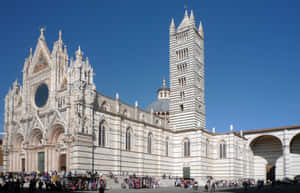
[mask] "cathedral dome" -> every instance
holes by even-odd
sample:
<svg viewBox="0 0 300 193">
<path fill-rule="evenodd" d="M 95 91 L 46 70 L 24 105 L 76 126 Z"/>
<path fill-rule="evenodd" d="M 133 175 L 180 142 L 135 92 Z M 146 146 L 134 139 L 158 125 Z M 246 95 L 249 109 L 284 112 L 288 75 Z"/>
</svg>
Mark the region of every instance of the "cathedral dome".
<svg viewBox="0 0 300 193">
<path fill-rule="evenodd" d="M 150 112 L 152 108 L 153 110 L 153 112 L 169 112 L 169 99 L 160 99 L 156 101 L 155 101 L 146 108 L 146 111 Z"/>
<path fill-rule="evenodd" d="M 169 101 L 170 89 L 166 86 L 166 82 L 164 77 L 163 82 L 163 84 L 161 88 L 159 88 L 157 92 L 158 96 L 158 100 L 156 101 L 155 101 L 146 108 L 146 111 L 151 112 L 151 108 L 153 111 L 153 113 L 164 113 L 164 114 L 169 112 Z"/>
</svg>

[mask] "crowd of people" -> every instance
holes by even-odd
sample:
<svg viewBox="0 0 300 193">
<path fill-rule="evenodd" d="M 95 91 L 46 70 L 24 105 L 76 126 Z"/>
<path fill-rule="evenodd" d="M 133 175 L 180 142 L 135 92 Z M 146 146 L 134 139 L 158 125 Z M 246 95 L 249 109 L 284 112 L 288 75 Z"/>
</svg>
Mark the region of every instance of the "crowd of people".
<svg viewBox="0 0 300 193">
<path fill-rule="evenodd" d="M 48 191 L 74 191 L 79 190 L 83 191 L 92 190 L 100 190 L 100 192 L 104 192 L 106 184 L 104 179 L 102 175 L 91 175 L 91 173 L 87 173 L 86 175 L 72 175 L 72 173 L 59 172 L 53 171 L 55 172 L 38 173 L 40 172 L 24 173 L 8 173 L 0 175 L 0 191 L 5 192 L 14 193 L 24 192 L 25 187 L 29 193 L 33 193 L 38 191 L 40 192 L 45 190 Z"/>
<path fill-rule="evenodd" d="M 89 172 L 85 172 L 87 173 L 83 175 L 72 174 L 70 171 L 69 173 L 53 171 L 54 172 L 48 172 L 42 173 L 38 172 L 34 172 L 26 173 L 28 172 L 18 173 L 5 173 L 0 174 L 0 192 L 9 192 L 7 193 L 16 192 L 14 193 L 24 192 L 25 187 L 30 193 L 45 191 L 58 191 L 56 192 L 65 191 L 94 191 L 99 190 L 100 193 L 104 192 L 104 190 L 108 188 L 107 185 L 107 179 L 112 179 L 108 182 L 117 184 L 121 188 L 131 189 L 152 188 L 158 188 L 160 184 L 158 179 L 150 177 L 137 177 L 136 175 L 118 176 L 114 176 L 110 171 L 110 174 L 105 176 L 105 178 L 103 174 L 97 174 L 97 173 L 93 175 Z"/>
<path fill-rule="evenodd" d="M 153 189 L 161 187 L 160 186 L 160 181 L 158 179 L 150 177 L 138 177 L 134 175 L 126 177 L 125 177 L 122 184 L 121 185 L 122 188 L 127 189 L 134 189 L 149 188 L 153 188 Z"/>
<path fill-rule="evenodd" d="M 240 188 L 249 189 L 247 188 L 255 184 L 255 180 L 253 179 L 247 179 L 227 180 L 215 180 L 210 176 L 208 176 L 206 181 L 205 184 L 201 184 L 200 186 L 199 182 L 196 181 L 192 179 L 186 180 L 188 179 L 176 178 L 175 180 L 175 184 L 174 182 L 175 187 L 180 187 L 197 191 L 199 190 L 201 185 L 203 186 L 205 192 L 216 192 L 217 189 L 236 188 Z M 257 186 L 260 187 L 260 181 L 258 181 Z"/>
<path fill-rule="evenodd" d="M 95 173 L 94 175 L 88 171 L 83 175 L 72 174 L 71 172 L 65 173 L 64 171 L 60 172 L 55 171 L 49 172 L 42 173 L 38 172 L 24 173 L 10 173 L 0 174 L 0 192 L 15 193 L 24 192 L 25 187 L 29 193 L 48 191 L 58 191 L 56 192 L 65 191 L 98 191 L 102 193 L 114 183 L 118 187 L 125 189 L 135 189 L 150 188 L 154 189 L 160 187 L 160 182 L 159 178 L 149 177 L 147 176 L 143 177 L 134 175 L 120 176 L 115 176 L 110 171 L 110 174 L 105 176 L 102 174 Z M 261 189 L 264 185 L 264 181 L 259 179 L 256 183 L 254 179 L 223 180 L 215 180 L 211 177 L 207 177 L 205 184 L 200 184 L 196 180 L 179 178 L 173 178 L 169 176 L 169 180 L 175 180 L 175 187 L 180 187 L 197 191 L 201 188 L 199 187 L 204 185 L 203 189 L 209 192 L 214 192 L 218 189 L 229 188 L 244 188 L 245 192 L 250 186 L 257 185 L 258 189 Z M 166 175 L 161 178 L 166 180 Z M 108 179 L 110 184 L 106 184 Z M 272 186 L 276 185 L 272 182 Z"/>
</svg>

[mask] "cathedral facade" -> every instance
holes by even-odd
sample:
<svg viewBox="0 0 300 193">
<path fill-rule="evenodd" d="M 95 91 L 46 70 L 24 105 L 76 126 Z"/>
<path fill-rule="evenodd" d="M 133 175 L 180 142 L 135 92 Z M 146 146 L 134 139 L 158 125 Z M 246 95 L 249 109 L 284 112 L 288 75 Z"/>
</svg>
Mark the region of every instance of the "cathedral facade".
<svg viewBox="0 0 300 193">
<path fill-rule="evenodd" d="M 51 51 L 46 44 L 43 28 L 34 51 L 30 50 L 29 56 L 24 62 L 22 84 L 15 81 L 5 98 L 5 137 L 3 142 L 4 158 L 4 170 L 10 172 L 33 171 L 59 171 L 64 170 L 79 174 L 87 171 L 107 173 L 111 172 L 117 175 L 135 174 L 139 176 L 154 176 L 159 177 L 166 175 L 205 180 L 209 175 L 217 179 L 233 179 L 244 178 L 267 179 L 290 177 L 300 173 L 300 126 L 295 126 L 235 132 L 232 125 L 227 133 L 216 133 L 214 128 L 210 132 L 206 127 L 205 85 L 204 50 L 204 31 L 201 22 L 197 28 L 193 14 L 186 11 L 184 17 L 177 28 L 173 19 L 169 29 L 169 41 L 170 89 L 166 84 L 166 80 L 157 92 L 159 98 L 144 110 L 139 107 L 137 101 L 133 106 L 120 101 L 118 92 L 113 99 L 97 92 L 93 77 L 93 68 L 79 46 L 75 54 L 75 60 L 71 59 L 63 42 L 61 32 Z"/>
</svg>

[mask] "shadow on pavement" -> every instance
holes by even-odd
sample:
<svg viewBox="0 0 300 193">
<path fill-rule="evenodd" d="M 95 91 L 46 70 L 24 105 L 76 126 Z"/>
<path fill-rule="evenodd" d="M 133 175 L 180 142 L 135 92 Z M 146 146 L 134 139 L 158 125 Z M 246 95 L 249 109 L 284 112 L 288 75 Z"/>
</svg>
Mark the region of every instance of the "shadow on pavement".
<svg viewBox="0 0 300 193">
<path fill-rule="evenodd" d="M 235 189 L 217 190 L 217 192 L 240 193 L 260 193 L 258 192 L 265 193 L 300 193 L 300 184 L 280 184 L 282 185 L 277 185 L 273 187 L 271 186 L 265 186 L 260 189 L 259 189 L 256 187 L 251 187 L 246 190 L 242 188 Z"/>
</svg>

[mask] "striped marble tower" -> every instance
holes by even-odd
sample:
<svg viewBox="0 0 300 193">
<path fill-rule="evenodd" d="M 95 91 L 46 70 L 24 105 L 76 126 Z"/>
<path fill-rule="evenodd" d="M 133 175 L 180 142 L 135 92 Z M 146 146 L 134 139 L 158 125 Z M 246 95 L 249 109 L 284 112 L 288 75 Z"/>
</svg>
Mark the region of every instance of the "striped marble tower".
<svg viewBox="0 0 300 193">
<path fill-rule="evenodd" d="M 198 128 L 205 128 L 205 111 L 204 88 L 204 34 L 202 25 L 200 21 L 199 29 L 196 28 L 194 15 L 192 10 L 190 15 L 185 11 L 185 16 L 176 30 L 175 24 L 173 18 L 170 27 L 170 59 L 169 57 L 170 72 L 170 125 L 173 130 L 182 130 Z"/>
</svg>

